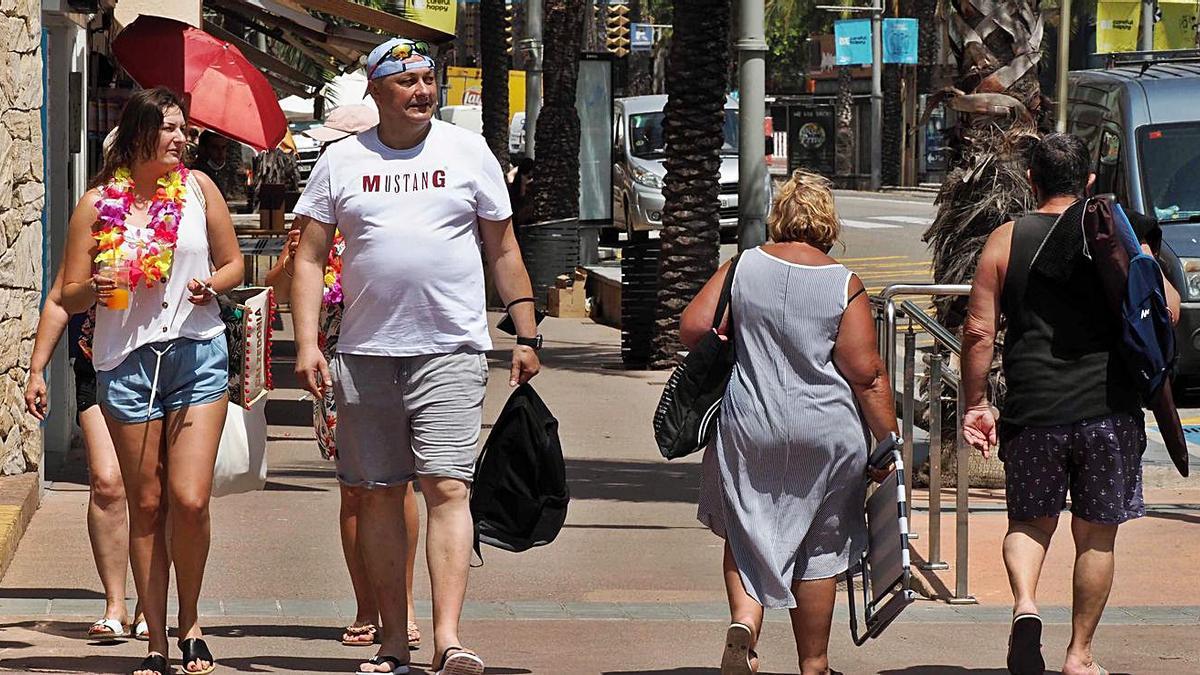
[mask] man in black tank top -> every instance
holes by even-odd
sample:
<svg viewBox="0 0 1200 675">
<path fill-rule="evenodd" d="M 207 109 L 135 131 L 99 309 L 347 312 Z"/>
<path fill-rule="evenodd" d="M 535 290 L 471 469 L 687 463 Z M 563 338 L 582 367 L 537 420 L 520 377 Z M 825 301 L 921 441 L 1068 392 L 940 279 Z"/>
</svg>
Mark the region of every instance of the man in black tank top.
<svg viewBox="0 0 1200 675">
<path fill-rule="evenodd" d="M 1040 649 L 1041 623 L 1034 595 L 1044 558 L 1069 493 L 1072 513 L 1071 529 L 1076 549 L 1072 635 L 1061 672 L 1067 675 L 1104 672 L 1092 657 L 1092 640 L 1112 584 L 1114 563 L 1113 547 L 1119 523 L 1144 515 L 1141 462 L 1146 440 L 1140 401 L 1117 351 L 1119 324 L 1106 303 L 1097 273 L 1083 250 L 1082 234 L 1057 225 L 1060 216 L 1085 194 L 1093 179 L 1086 145 L 1075 136 L 1050 133 L 1032 150 L 1028 173 L 1039 209 L 997 228 L 984 247 L 973 284 L 963 342 L 962 377 L 965 397 L 964 438 L 986 456 L 998 442 L 1005 467 L 1009 525 L 1002 551 L 1015 601 L 1008 659 L 1010 673 L 1042 675 L 1045 665 Z M 987 397 L 986 385 L 1001 315 L 1007 323 L 1001 360 L 1007 388 L 998 424 Z M 1178 317 L 1179 294 L 1164 281 L 1171 316 Z"/>
</svg>

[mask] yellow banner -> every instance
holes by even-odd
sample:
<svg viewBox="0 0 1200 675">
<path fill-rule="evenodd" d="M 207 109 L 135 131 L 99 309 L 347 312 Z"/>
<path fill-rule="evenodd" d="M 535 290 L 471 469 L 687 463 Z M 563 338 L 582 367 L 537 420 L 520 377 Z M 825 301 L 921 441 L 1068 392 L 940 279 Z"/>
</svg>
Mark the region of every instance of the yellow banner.
<svg viewBox="0 0 1200 675">
<path fill-rule="evenodd" d="M 1141 7 L 1140 2 L 1110 2 L 1102 0 L 1098 2 L 1097 17 L 1096 53 L 1106 53 L 1136 51 L 1138 44 L 1138 33 L 1140 21 Z"/>
<path fill-rule="evenodd" d="M 481 105 L 481 69 L 451 66 L 446 69 L 449 88 L 447 95 L 447 105 Z M 525 72 L 518 70 L 509 70 L 509 120 L 516 112 L 525 112 Z"/>
<path fill-rule="evenodd" d="M 1196 0 L 1157 0 L 1162 19 L 1155 24 L 1154 45 L 1155 50 L 1178 49 L 1192 49 L 1196 47 L 1196 33 L 1198 9 L 1200 5 Z"/>
<path fill-rule="evenodd" d="M 404 0 L 405 13 L 404 18 L 424 26 L 452 35 L 456 34 L 457 6 L 457 0 Z"/>
</svg>

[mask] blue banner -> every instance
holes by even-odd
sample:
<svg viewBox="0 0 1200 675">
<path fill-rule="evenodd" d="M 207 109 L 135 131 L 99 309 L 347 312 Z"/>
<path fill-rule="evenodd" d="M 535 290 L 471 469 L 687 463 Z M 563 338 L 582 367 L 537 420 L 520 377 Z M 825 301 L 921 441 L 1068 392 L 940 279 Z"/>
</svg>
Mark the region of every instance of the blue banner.
<svg viewBox="0 0 1200 675">
<path fill-rule="evenodd" d="M 870 65 L 872 61 L 871 30 L 871 21 L 867 19 L 835 20 L 834 30 L 835 36 L 835 61 L 837 66 L 854 65 Z"/>
<path fill-rule="evenodd" d="M 914 18 L 884 18 L 883 23 L 882 41 L 883 47 L 882 62 L 900 64 L 918 64 L 918 20 Z"/>
</svg>

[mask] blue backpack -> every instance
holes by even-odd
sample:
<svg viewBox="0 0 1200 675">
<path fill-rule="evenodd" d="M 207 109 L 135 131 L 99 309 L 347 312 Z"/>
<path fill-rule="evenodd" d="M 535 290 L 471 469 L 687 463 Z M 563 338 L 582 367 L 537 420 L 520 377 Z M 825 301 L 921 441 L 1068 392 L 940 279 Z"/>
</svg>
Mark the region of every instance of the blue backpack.
<svg viewBox="0 0 1200 675">
<path fill-rule="evenodd" d="M 1088 199 L 1083 219 L 1087 245 L 1109 299 L 1109 304 L 1118 314 L 1121 339 L 1118 350 L 1144 401 L 1149 403 L 1155 399 L 1171 376 L 1176 358 L 1175 334 L 1167 308 L 1161 270 L 1155 258 L 1142 250 L 1131 224 L 1120 204 L 1105 198 Z"/>
</svg>

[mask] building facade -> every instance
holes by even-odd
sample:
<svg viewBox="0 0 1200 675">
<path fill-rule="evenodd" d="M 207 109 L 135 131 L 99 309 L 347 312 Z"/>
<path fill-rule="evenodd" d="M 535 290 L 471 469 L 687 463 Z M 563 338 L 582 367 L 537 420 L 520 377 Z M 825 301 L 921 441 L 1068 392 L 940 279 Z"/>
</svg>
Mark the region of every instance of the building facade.
<svg viewBox="0 0 1200 675">
<path fill-rule="evenodd" d="M 43 70 L 41 0 L 0 0 L 0 121 L 0 306 L 0 475 L 40 470 L 42 459 L 42 436 L 37 420 L 24 412 L 23 390 L 26 382 L 44 284 L 43 240 L 44 173 L 43 128 Z"/>
</svg>

